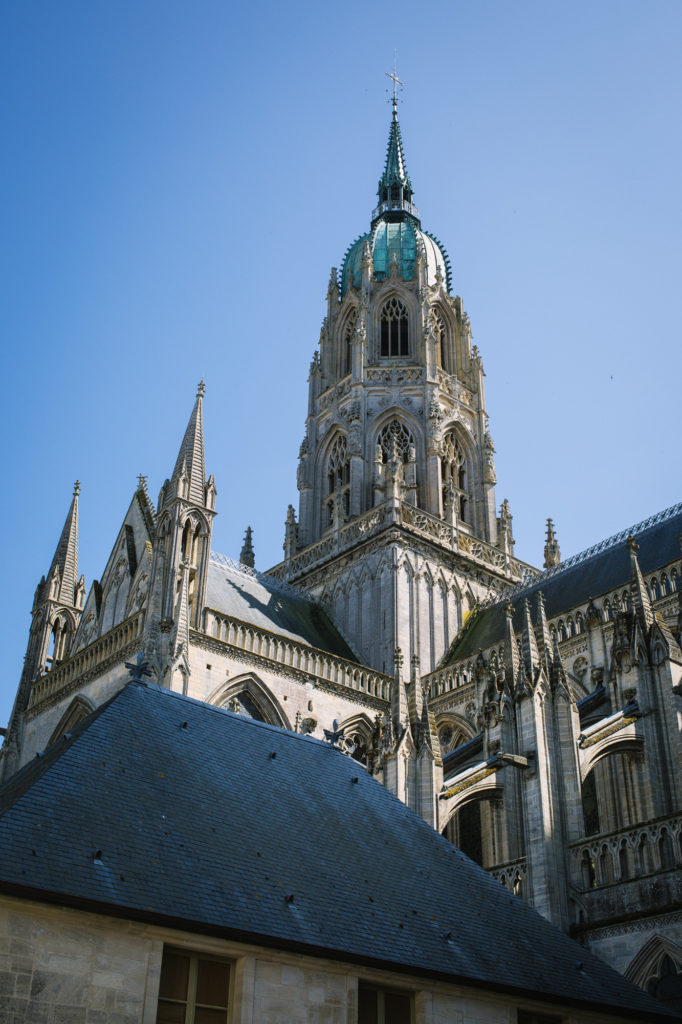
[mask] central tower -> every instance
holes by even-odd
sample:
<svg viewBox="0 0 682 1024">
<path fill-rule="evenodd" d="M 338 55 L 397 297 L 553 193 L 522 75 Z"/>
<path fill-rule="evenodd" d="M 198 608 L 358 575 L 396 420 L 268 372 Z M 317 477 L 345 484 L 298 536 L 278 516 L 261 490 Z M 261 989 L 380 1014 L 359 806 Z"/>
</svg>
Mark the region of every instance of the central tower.
<svg viewBox="0 0 682 1024">
<path fill-rule="evenodd" d="M 327 296 L 328 308 L 310 370 L 308 415 L 298 471 L 299 518 L 290 505 L 286 523 L 285 561 L 273 571 L 326 601 L 360 660 L 381 671 L 393 672 L 395 649 L 399 647 L 413 673 L 433 671 L 476 600 L 520 580 L 525 566 L 514 559 L 510 509 L 505 501 L 496 516 L 494 450 L 485 409 L 483 368 L 460 297 L 453 294 L 449 259 L 439 239 L 423 229 L 406 168 L 395 95 L 386 158 L 369 230 L 349 246 L 339 271 L 332 269 Z"/>
</svg>

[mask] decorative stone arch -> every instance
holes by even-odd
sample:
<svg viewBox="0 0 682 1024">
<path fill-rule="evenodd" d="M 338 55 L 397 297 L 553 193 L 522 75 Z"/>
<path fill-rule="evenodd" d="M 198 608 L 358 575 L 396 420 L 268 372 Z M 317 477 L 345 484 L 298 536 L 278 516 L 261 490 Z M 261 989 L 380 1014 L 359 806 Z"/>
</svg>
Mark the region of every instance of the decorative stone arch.
<svg viewBox="0 0 682 1024">
<path fill-rule="evenodd" d="M 118 557 L 109 574 L 103 589 L 102 604 L 100 615 L 101 633 L 106 633 L 125 618 L 127 602 L 131 584 L 129 560 L 125 551 L 121 549 Z"/>
<path fill-rule="evenodd" d="M 442 433 L 441 453 L 439 461 L 440 489 L 440 504 L 442 515 L 447 516 L 451 500 L 455 500 L 456 519 L 475 529 L 477 524 L 477 511 L 475 498 L 478 488 L 480 476 L 476 450 L 469 434 L 458 421 L 452 421 L 444 425 Z M 450 496 L 450 484 L 454 493 Z"/>
<path fill-rule="evenodd" d="M 664 1004 L 679 1011 L 682 1007 L 682 947 L 667 937 L 656 933 L 641 948 L 631 961 L 625 972 L 625 977 Z"/>
<path fill-rule="evenodd" d="M 350 475 L 350 439 L 347 431 L 339 423 L 333 423 L 318 446 L 314 470 L 315 480 L 315 492 L 319 497 L 315 511 L 317 519 L 317 535 L 323 534 L 330 526 L 328 512 L 329 502 L 334 500 L 333 494 L 338 490 L 343 499 L 343 512 L 346 519 L 349 514 Z M 345 464 L 347 468 L 336 480 L 336 470 L 341 468 L 334 465 L 335 478 L 334 488 L 330 489 L 329 475 L 332 470 L 330 464 L 332 460 L 338 463 L 341 447 L 345 447 L 346 457 Z"/>
<path fill-rule="evenodd" d="M 497 771 L 489 775 L 485 775 L 452 798 L 447 807 L 446 815 L 440 828 L 441 834 L 483 867 L 490 867 L 500 854 L 499 841 L 504 842 L 505 827 L 500 818 L 504 794 L 503 786 L 499 780 Z M 508 859 L 505 852 L 502 859 Z"/>
<path fill-rule="evenodd" d="M 337 375 L 341 378 L 352 372 L 352 343 L 358 323 L 358 305 L 356 300 L 350 297 L 351 293 L 347 292 L 344 298 L 345 308 L 341 310 L 338 316 L 335 330 L 336 367 Z"/>
<path fill-rule="evenodd" d="M 442 755 L 446 754 L 474 738 L 475 734 L 470 722 L 464 717 L 453 712 L 446 712 L 436 717 L 436 724 Z"/>
<path fill-rule="evenodd" d="M 60 606 L 48 618 L 49 642 L 45 669 L 55 666 L 69 655 L 76 634 L 77 624 L 75 618 L 69 609 Z"/>
<path fill-rule="evenodd" d="M 279 702 L 262 680 L 253 672 L 235 678 L 219 687 L 208 698 L 207 703 L 217 707 L 222 707 L 244 714 L 248 717 L 290 730 L 292 728 L 289 720 Z M 235 700 L 239 706 L 229 706 Z"/>
<path fill-rule="evenodd" d="M 382 440 L 387 428 L 395 421 L 411 436 L 411 441 L 415 448 L 416 459 L 418 464 L 422 461 L 425 450 L 425 442 L 423 426 L 413 414 L 399 405 L 392 405 L 377 416 L 371 425 L 371 430 L 367 432 L 370 442 L 372 459 L 376 453 L 376 447 Z M 408 454 L 405 448 L 400 446 L 404 464 L 408 462 Z M 406 440 L 405 445 L 409 445 L 410 441 Z"/>
<path fill-rule="evenodd" d="M 452 311 L 445 303 L 438 301 L 431 306 L 429 313 L 431 330 L 436 342 L 436 365 L 451 375 L 457 374 L 457 321 Z"/>
<path fill-rule="evenodd" d="M 71 702 L 60 719 L 48 742 L 48 746 L 54 743 L 68 733 L 81 721 L 91 714 L 95 709 L 93 704 L 81 695 L 77 695 Z"/>
</svg>

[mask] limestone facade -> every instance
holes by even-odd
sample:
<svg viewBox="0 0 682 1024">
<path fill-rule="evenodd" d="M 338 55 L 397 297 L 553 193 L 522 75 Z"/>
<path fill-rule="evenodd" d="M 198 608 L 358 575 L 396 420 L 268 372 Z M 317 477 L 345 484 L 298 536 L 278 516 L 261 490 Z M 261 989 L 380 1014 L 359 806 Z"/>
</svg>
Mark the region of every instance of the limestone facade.
<svg viewBox="0 0 682 1024">
<path fill-rule="evenodd" d="M 310 366 L 308 410 L 298 469 L 299 507 L 286 515 L 283 561 L 264 575 L 254 570 L 250 535 L 243 565 L 211 552 L 212 521 L 219 510 L 216 483 L 205 469 L 201 384 L 172 473 L 154 504 L 141 477 L 104 570 L 87 594 L 78 570 L 78 486 L 51 567 L 37 587 L 27 655 L 0 764 L 4 780 L 125 685 L 135 661 L 152 680 L 180 693 L 299 732 L 331 737 L 413 809 L 556 924 L 653 992 L 665 972 L 682 974 L 680 921 L 682 845 L 682 654 L 679 647 L 682 508 L 677 507 L 562 564 L 554 525 L 549 523 L 543 573 L 515 557 L 509 503 L 496 504 L 494 451 L 485 405 L 483 366 L 442 245 L 422 228 L 412 197 L 394 110 L 387 160 L 369 232 L 350 246 L 339 272 L 332 270 L 319 346 Z M 449 1011 L 436 989 L 415 999 L 415 1020 L 507 1021 L 510 1011 L 493 1002 Z M 276 1018 L 267 1006 L 266 961 L 254 956 L 235 973 L 236 992 L 248 982 L 261 1022 Z M 336 994 L 319 1020 L 349 1020 L 351 976 L 334 969 L 320 991 Z M 152 965 L 154 941 L 141 936 L 141 959 Z M 143 1020 L 148 971 L 137 1008 L 129 1019 Z"/>
</svg>

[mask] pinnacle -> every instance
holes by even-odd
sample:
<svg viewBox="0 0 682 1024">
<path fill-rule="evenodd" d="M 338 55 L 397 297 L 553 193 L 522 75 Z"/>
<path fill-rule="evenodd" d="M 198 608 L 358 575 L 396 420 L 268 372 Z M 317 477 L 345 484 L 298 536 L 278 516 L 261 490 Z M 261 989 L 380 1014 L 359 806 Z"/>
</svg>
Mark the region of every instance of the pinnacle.
<svg viewBox="0 0 682 1024">
<path fill-rule="evenodd" d="M 205 485 L 206 481 L 204 451 L 202 403 L 205 390 L 205 385 L 203 379 L 199 384 L 194 405 L 177 458 L 171 481 L 177 485 L 184 472 L 187 478 L 187 499 L 194 504 L 205 506 Z"/>
<path fill-rule="evenodd" d="M 48 575 L 48 580 L 57 570 L 59 578 L 59 601 L 71 606 L 75 605 L 75 592 L 78 579 L 78 498 L 80 491 L 80 482 L 76 481 L 70 506 L 55 554 L 52 561 Z"/>
</svg>

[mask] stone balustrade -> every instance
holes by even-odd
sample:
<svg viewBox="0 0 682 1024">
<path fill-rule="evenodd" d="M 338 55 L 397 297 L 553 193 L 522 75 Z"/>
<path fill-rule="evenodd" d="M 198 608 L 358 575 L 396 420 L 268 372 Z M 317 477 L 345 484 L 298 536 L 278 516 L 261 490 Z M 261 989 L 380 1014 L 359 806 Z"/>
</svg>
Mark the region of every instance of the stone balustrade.
<svg viewBox="0 0 682 1024">
<path fill-rule="evenodd" d="M 391 677 L 293 640 L 257 628 L 252 625 L 222 613 L 208 610 L 206 614 L 206 634 L 192 633 L 199 640 L 207 635 L 211 638 L 273 662 L 321 680 L 386 702 L 390 700 Z"/>
<path fill-rule="evenodd" d="M 588 837 L 570 845 L 569 852 L 571 882 L 581 897 L 587 924 L 653 910 L 660 906 L 678 904 L 682 898 L 682 815 L 678 814 Z"/>
<path fill-rule="evenodd" d="M 75 688 L 89 672 L 100 669 L 110 659 L 119 657 L 129 646 L 138 642 L 142 638 L 145 614 L 145 610 L 140 610 L 107 633 L 34 681 L 31 690 L 27 714 L 31 715 L 38 712 L 39 706 Z"/>
<path fill-rule="evenodd" d="M 282 580 L 292 580 L 324 561 L 335 556 L 366 536 L 373 534 L 386 525 L 399 525 L 452 551 L 461 553 L 473 562 L 488 570 L 505 577 L 510 586 L 530 577 L 536 570 L 522 561 L 508 556 L 497 548 L 461 529 L 407 502 L 403 501 L 394 505 L 390 502 L 377 506 L 347 523 L 339 529 L 269 570 L 268 574 Z"/>
<path fill-rule="evenodd" d="M 526 880 L 527 876 L 526 863 L 526 858 L 522 857 L 488 869 L 488 873 L 507 889 L 521 898 L 526 899 Z"/>
</svg>

